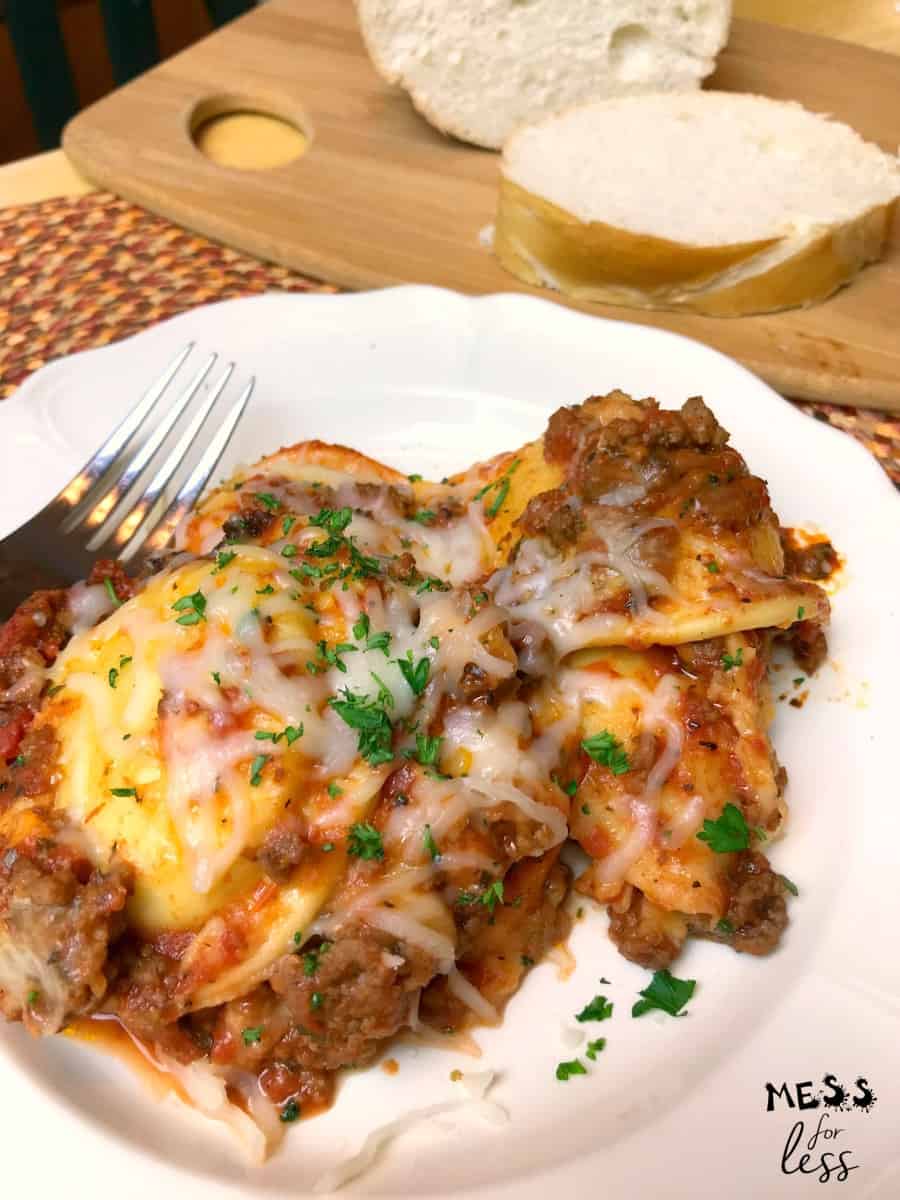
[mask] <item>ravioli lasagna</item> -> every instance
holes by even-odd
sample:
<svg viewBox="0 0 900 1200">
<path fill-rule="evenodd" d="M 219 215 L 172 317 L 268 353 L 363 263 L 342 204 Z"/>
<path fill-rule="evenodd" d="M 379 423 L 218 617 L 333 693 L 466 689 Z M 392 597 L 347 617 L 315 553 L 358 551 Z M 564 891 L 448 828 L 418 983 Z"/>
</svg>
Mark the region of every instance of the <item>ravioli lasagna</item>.
<svg viewBox="0 0 900 1200">
<path fill-rule="evenodd" d="M 437 484 L 402 475 L 351 450 L 312 441 L 276 453 L 211 492 L 179 531 L 176 548 L 135 581 L 109 561 L 68 591 L 35 593 L 0 631 L 0 1011 L 41 1035 L 109 1017 L 186 1088 L 204 1071 L 260 1121 L 277 1109 L 276 1128 L 329 1103 L 339 1069 L 371 1060 L 399 1030 L 457 1032 L 473 1021 L 496 1022 L 530 967 L 567 934 L 566 898 L 573 887 L 609 908 L 611 938 L 624 956 L 654 968 L 672 963 L 690 934 L 758 955 L 773 950 L 786 923 L 785 886 L 764 855 L 785 822 L 784 777 L 766 733 L 772 714 L 767 671 L 774 640 L 788 638 L 808 671 L 822 658 L 829 602 L 819 585 L 786 569 L 784 539 L 766 492 L 698 397 L 674 413 L 615 392 L 554 414 L 543 439 Z M 560 852 L 573 841 L 585 852 L 576 880 Z"/>
</svg>

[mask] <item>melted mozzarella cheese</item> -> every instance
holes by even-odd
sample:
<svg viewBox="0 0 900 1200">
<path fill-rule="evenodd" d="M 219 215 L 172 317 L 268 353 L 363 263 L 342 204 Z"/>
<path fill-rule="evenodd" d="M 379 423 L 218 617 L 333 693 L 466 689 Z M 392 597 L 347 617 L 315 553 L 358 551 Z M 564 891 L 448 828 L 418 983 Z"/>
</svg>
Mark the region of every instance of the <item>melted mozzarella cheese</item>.
<svg viewBox="0 0 900 1200">
<path fill-rule="evenodd" d="M 134 867 L 136 879 L 128 910 L 134 923 L 145 932 L 196 925 L 251 888 L 261 875 L 253 852 L 283 813 L 286 795 L 313 819 L 327 778 L 349 772 L 357 761 L 356 735 L 328 705 L 329 680 L 296 668 L 316 654 L 317 618 L 289 594 L 283 560 L 258 547 L 234 547 L 234 559 L 221 569 L 200 561 L 162 574 L 94 629 L 74 637 L 53 668 L 53 682 L 61 687 L 40 714 L 60 736 L 60 778 L 54 800 L 86 833 L 93 861 L 105 866 L 116 852 Z M 347 808 L 351 821 L 364 818 L 384 775 L 363 765 L 358 805 Z M 204 614 L 193 623 L 178 624 L 179 616 L 193 609 L 172 607 L 194 593 L 205 597 Z M 317 906 L 328 894 L 312 887 Z M 289 745 L 282 732 L 289 726 L 295 733 Z"/>
</svg>

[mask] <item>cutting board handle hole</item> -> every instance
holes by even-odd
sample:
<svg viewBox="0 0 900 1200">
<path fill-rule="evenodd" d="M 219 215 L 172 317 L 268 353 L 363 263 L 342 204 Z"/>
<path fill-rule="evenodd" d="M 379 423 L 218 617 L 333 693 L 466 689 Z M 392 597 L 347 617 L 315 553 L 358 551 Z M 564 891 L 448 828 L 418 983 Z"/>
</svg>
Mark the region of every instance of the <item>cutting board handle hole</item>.
<svg viewBox="0 0 900 1200">
<path fill-rule="evenodd" d="M 287 113 L 272 111 L 279 106 L 245 96 L 221 95 L 206 98 L 196 105 L 189 120 L 190 135 L 199 152 L 218 165 L 243 170 L 264 170 L 283 166 L 300 158 L 309 148 L 312 138 L 310 125 L 301 112 Z"/>
</svg>

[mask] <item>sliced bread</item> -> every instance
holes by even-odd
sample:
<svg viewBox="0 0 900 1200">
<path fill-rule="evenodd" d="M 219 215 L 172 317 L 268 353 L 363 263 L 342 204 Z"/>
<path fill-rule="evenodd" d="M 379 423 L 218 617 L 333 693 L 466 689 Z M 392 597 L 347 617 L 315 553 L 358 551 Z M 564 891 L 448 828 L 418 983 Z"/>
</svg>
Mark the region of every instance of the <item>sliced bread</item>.
<svg viewBox="0 0 900 1200">
<path fill-rule="evenodd" d="M 362 33 L 375 66 L 388 81 L 405 87 L 419 111 L 435 126 L 463 140 L 490 148 L 499 148 L 516 127 L 590 99 L 696 88 L 713 69 L 716 57 L 726 41 L 731 17 L 731 0 L 356 0 Z"/>
<path fill-rule="evenodd" d="M 682 307 L 713 315 L 739 315 L 805 305 L 824 299 L 883 253 L 894 200 L 900 193 L 900 160 L 863 140 L 854 130 L 795 104 L 744 94 L 699 92 L 677 96 L 654 95 L 587 104 L 516 132 L 504 149 L 494 249 L 504 266 L 528 284 L 550 286 L 577 298 L 641 307 Z"/>
</svg>

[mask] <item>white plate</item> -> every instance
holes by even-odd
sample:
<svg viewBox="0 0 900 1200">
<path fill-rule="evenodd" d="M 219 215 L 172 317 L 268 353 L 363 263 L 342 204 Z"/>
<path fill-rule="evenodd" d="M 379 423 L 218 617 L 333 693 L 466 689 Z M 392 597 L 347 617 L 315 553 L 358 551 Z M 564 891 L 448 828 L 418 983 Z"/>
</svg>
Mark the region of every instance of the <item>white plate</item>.
<svg viewBox="0 0 900 1200">
<path fill-rule="evenodd" d="M 310 436 L 344 442 L 405 470 L 437 476 L 537 435 L 554 408 L 617 387 L 673 405 L 702 392 L 756 472 L 769 480 L 775 507 L 786 523 L 816 522 L 847 557 L 846 583 L 835 599 L 831 657 L 801 712 L 781 704 L 773 737 L 790 775 L 791 830 L 774 852 L 775 864 L 800 886 L 783 947 L 768 960 L 740 957 L 712 944 L 692 944 L 675 971 L 700 981 L 687 1020 L 655 1015 L 632 1021 L 630 1005 L 649 974 L 620 958 L 606 939 L 604 916 L 591 910 L 571 939 L 578 966 L 566 983 L 549 963 L 536 968 L 509 1007 L 502 1029 L 480 1033 L 481 1064 L 447 1052 L 397 1049 L 401 1072 L 391 1079 L 378 1068 L 348 1076 L 330 1114 L 294 1128 L 283 1150 L 258 1172 L 242 1167 L 227 1137 L 201 1119 L 151 1102 L 122 1067 L 65 1038 L 35 1042 L 13 1027 L 0 1034 L 0 1107 L 4 1195 L 86 1200 L 124 1183 L 132 1200 L 202 1200 L 234 1194 L 297 1198 L 372 1127 L 413 1107 L 450 1097 L 449 1071 L 492 1067 L 502 1074 L 493 1096 L 511 1115 L 502 1129 L 464 1115 L 404 1136 L 352 1190 L 381 1195 L 543 1198 L 552 1187 L 603 1200 L 820 1196 L 817 1173 L 783 1173 L 781 1155 L 796 1120 L 804 1120 L 804 1144 L 818 1123 L 840 1134 L 790 1154 L 786 1166 L 811 1172 L 823 1153 L 844 1154 L 851 1171 L 839 1195 L 870 1198 L 900 1196 L 897 1124 L 900 1107 L 900 915 L 897 759 L 898 502 L 880 468 L 855 441 L 800 414 L 747 371 L 714 351 L 669 333 L 577 315 L 556 305 L 515 295 L 470 299 L 433 289 L 407 288 L 348 297 L 276 295 L 201 308 L 117 345 L 63 360 L 37 373 L 0 411 L 0 438 L 4 459 L 2 532 L 23 520 L 62 485 L 176 350 L 189 340 L 220 350 L 258 378 L 258 390 L 229 455 L 233 463 Z M 587 1075 L 558 1083 L 554 1066 L 574 1053 L 561 1039 L 561 1026 L 599 990 L 613 998 L 616 1014 L 601 1030 L 609 1044 Z M 828 1072 L 849 1085 L 865 1076 L 878 1098 L 868 1112 L 795 1111 L 780 1097 L 768 1113 L 766 1083 L 818 1086 Z"/>
</svg>

